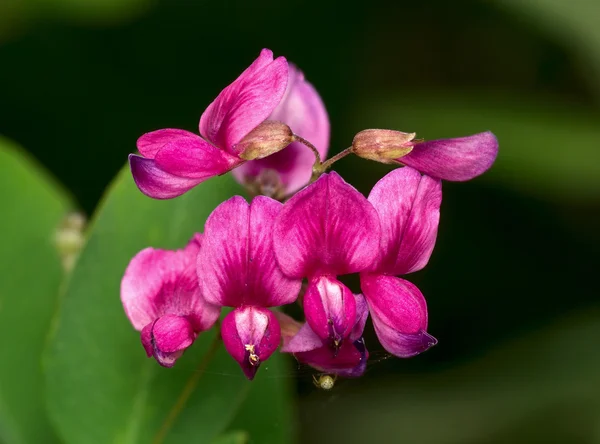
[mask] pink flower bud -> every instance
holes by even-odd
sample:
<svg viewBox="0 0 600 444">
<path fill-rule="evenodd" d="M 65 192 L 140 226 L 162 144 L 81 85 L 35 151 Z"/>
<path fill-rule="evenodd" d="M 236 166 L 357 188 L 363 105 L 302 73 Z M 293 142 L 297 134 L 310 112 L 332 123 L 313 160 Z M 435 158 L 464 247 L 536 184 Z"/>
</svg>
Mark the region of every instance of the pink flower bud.
<svg viewBox="0 0 600 444">
<path fill-rule="evenodd" d="M 352 151 L 360 157 L 379 162 L 391 164 L 398 163 L 398 159 L 409 153 L 412 149 L 414 144 L 412 141 L 417 133 L 406 133 L 398 131 L 379 129 L 369 129 L 360 132 L 355 136 L 352 145 Z"/>
<path fill-rule="evenodd" d="M 248 134 L 237 144 L 236 148 L 240 152 L 239 157 L 244 160 L 250 160 L 261 159 L 277 152 L 288 146 L 294 139 L 292 131 L 287 125 L 281 122 L 268 120 L 259 125 Z"/>
</svg>

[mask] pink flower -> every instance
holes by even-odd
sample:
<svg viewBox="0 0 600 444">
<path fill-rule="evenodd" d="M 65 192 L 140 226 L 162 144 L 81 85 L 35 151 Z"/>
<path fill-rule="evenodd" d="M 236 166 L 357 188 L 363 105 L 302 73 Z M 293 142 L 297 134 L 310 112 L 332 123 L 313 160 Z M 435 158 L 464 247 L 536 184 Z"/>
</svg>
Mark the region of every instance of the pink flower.
<svg viewBox="0 0 600 444">
<path fill-rule="evenodd" d="M 399 357 L 410 357 L 424 351 L 437 343 L 437 340 L 427 333 L 427 307 L 423 295 L 415 285 L 396 276 L 410 273 L 421 269 L 426 265 L 433 250 L 436 240 L 441 200 L 441 181 L 421 174 L 408 166 L 390 172 L 375 185 L 370 194 L 368 199 L 378 212 L 381 224 L 381 243 L 376 250 L 378 254 L 369 269 L 360 274 L 362 290 L 367 301 L 377 335 L 381 343 L 388 352 Z"/>
<path fill-rule="evenodd" d="M 290 126 L 293 132 L 312 143 L 318 150 L 323 160 L 326 156 L 329 146 L 330 126 L 328 116 L 324 105 L 319 95 L 313 86 L 304 79 L 303 73 L 290 63 L 289 68 L 289 76 L 285 95 L 268 119 L 282 122 Z M 250 185 L 266 181 L 266 185 L 276 189 L 274 195 L 287 195 L 293 193 L 308 183 L 311 177 L 315 156 L 307 147 L 298 142 L 294 142 L 286 148 L 264 159 L 250 161 L 233 170 L 233 174 L 240 183 Z M 273 177 L 269 177 L 269 173 L 273 173 Z"/>
<path fill-rule="evenodd" d="M 175 362 L 194 341 L 199 333 L 212 327 L 219 316 L 220 308 L 206 302 L 200 291 L 195 265 L 201 241 L 201 235 L 195 235 L 183 250 L 172 251 L 147 248 L 138 253 L 129 263 L 121 283 L 121 298 L 126 314 L 136 330 L 141 331 L 141 340 L 148 356 L 153 356 L 162 366 L 172 367 Z"/>
<path fill-rule="evenodd" d="M 414 142 L 415 133 L 406 133 L 390 130 L 371 129 L 359 132 L 353 140 L 353 152 L 359 156 L 384 163 L 400 163 L 414 168 L 423 173 L 433 177 L 451 181 L 466 181 L 482 174 L 490 168 L 496 159 L 498 151 L 498 142 L 494 134 L 488 131 L 465 137 L 435 140 L 423 142 Z"/>
<path fill-rule="evenodd" d="M 283 346 L 282 352 L 292 353 L 299 362 L 309 365 L 321 372 L 337 375 L 348 378 L 361 376 L 364 372 L 369 355 L 364 343 L 362 336 L 368 315 L 368 309 L 365 299 L 362 295 L 354 295 L 356 303 L 356 316 L 347 340 L 342 343 L 336 354 L 332 354 L 330 346 L 325 342 L 312 329 L 308 323 L 301 324 L 283 313 L 276 313 L 282 327 Z"/>
<path fill-rule="evenodd" d="M 273 249 L 272 233 L 274 223 L 282 208 L 282 204 L 270 198 L 258 196 L 249 205 L 242 197 L 236 196 L 218 206 L 210 215 L 206 222 L 202 248 L 198 256 L 197 270 L 203 295 L 210 304 L 235 308 L 225 317 L 222 327 L 222 336 L 225 348 L 239 364 L 248 379 L 253 379 L 259 367 L 279 346 L 281 335 L 280 327 L 275 315 L 267 308 L 291 303 L 297 298 L 302 282 L 298 279 L 286 277 L 278 267 Z"/>
<path fill-rule="evenodd" d="M 144 194 L 157 199 L 166 199 L 178 196 L 211 177 L 225 173 L 243 163 L 246 158 L 244 153 L 257 138 L 264 141 L 264 132 L 260 133 L 259 125 L 266 121 L 278 106 L 285 93 L 288 80 L 288 63 L 282 56 L 274 60 L 271 50 L 263 49 L 258 58 L 231 84 L 224 89 L 202 114 L 199 127 L 201 136 L 184 130 L 176 129 L 163 129 L 145 134 L 138 139 L 137 146 L 142 156 L 134 155 L 129 156 L 131 170 L 136 184 Z M 288 135 L 283 127 L 267 127 L 267 132 L 275 131 L 273 139 L 282 144 L 279 150 L 291 142 L 291 131 Z M 253 156 L 257 155 L 256 150 L 252 149 Z M 259 131 L 258 137 L 253 131 Z M 272 144 L 267 143 L 272 150 Z"/>
<path fill-rule="evenodd" d="M 307 278 L 309 283 L 303 303 L 307 323 L 312 331 L 328 346 L 335 355 L 350 336 L 357 319 L 357 309 L 354 294 L 335 276 L 363 271 L 369 267 L 376 258 L 380 240 L 380 225 L 377 213 L 365 197 L 347 183 L 337 174 L 333 172 L 321 176 L 318 180 L 293 196 L 285 205 L 275 224 L 273 235 L 274 248 L 278 263 L 285 275 L 296 279 Z"/>
</svg>

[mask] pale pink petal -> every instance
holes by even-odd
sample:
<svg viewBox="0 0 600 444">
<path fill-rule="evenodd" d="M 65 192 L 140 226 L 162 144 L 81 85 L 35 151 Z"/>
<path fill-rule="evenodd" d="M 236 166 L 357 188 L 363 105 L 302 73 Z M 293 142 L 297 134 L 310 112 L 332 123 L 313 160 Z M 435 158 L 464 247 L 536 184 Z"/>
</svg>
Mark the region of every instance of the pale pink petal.
<svg viewBox="0 0 600 444">
<path fill-rule="evenodd" d="M 206 330 L 214 324 L 220 313 L 220 308 L 207 303 L 200 292 L 195 265 L 199 246 L 196 234 L 185 249 L 174 251 L 147 248 L 138 253 L 129 263 L 121 283 L 121 299 L 126 313 L 135 329 L 140 330 L 160 317 L 167 315 L 183 316 L 187 318 L 196 332 Z"/>
<path fill-rule="evenodd" d="M 211 177 L 224 174 L 244 161 L 219 149 L 204 140 L 198 136 L 194 138 L 182 138 L 165 144 L 156 154 L 154 160 L 157 167 L 166 172 L 173 175 L 184 178 L 205 180 Z"/>
<path fill-rule="evenodd" d="M 349 335 L 356 323 L 356 304 L 355 297 L 349 289 L 335 278 L 326 276 L 321 276 L 310 281 L 303 300 L 303 307 L 307 322 L 315 333 L 332 349 L 337 351 L 342 343 Z"/>
<path fill-rule="evenodd" d="M 272 199 L 261 196 L 255 198 L 250 205 L 240 196 L 235 196 L 217 207 L 207 219 L 202 246 L 198 259 L 198 273 L 204 296 L 212 303 L 225 306 L 255 305 L 264 307 L 281 305 L 293 302 L 299 293 L 301 281 L 285 277 L 278 266 L 273 252 L 272 235 L 274 222 L 282 207 L 280 203 Z"/>
<path fill-rule="evenodd" d="M 302 324 L 298 323 L 300 326 L 297 332 L 292 335 L 286 334 L 286 330 L 282 318 L 279 314 L 276 314 L 282 329 L 283 343 L 282 352 L 295 353 L 309 351 L 325 347 L 331 356 L 332 354 L 331 349 L 325 345 L 323 340 L 314 332 L 308 323 Z"/>
<path fill-rule="evenodd" d="M 143 134 L 137 141 L 137 149 L 144 157 L 152 159 L 154 158 L 157 152 L 167 144 L 172 142 L 179 141 L 194 140 L 199 138 L 199 136 L 191 132 L 179 129 L 162 129 Z"/>
<path fill-rule="evenodd" d="M 399 162 L 412 167 L 428 175 L 450 181 L 466 181 L 480 175 L 489 169 L 495 161 L 498 151 L 498 141 L 494 134 L 488 131 L 470 136 L 458 138 L 434 140 L 415 144 L 413 150 L 406 155 L 398 159 Z"/>
<path fill-rule="evenodd" d="M 232 154 L 238 154 L 234 146 L 247 134 L 259 124 L 267 119 L 280 102 L 285 92 L 288 75 L 288 65 L 286 59 L 282 57 L 273 60 L 273 55 L 270 50 L 264 49 L 256 60 L 235 81 L 225 88 L 209 106 L 202 115 L 200 121 L 200 133 L 207 139 L 216 145 Z"/>
<path fill-rule="evenodd" d="M 381 344 L 390 353 L 399 357 L 411 357 L 424 351 L 436 344 L 437 340 L 427 333 L 427 309 L 425 300 L 422 294 L 415 285 L 398 277 L 370 274 L 361 274 L 361 288 L 367 300 L 376 333 Z"/>
<path fill-rule="evenodd" d="M 148 159 L 133 154 L 129 154 L 129 160 L 130 168 L 135 182 L 137 186 L 143 194 L 156 199 L 168 199 L 179 196 L 183 194 L 208 178 L 195 179 L 180 177 L 166 172 L 157 166 L 154 159 Z"/>
<path fill-rule="evenodd" d="M 275 225 L 274 234 L 274 246 L 279 264 L 286 275 L 297 278 L 314 276 L 322 274 L 338 275 L 362 271 L 370 265 L 375 258 L 379 247 L 380 229 L 379 218 L 376 211 L 363 195 L 346 182 L 335 172 L 323 175 L 315 182 L 293 196 L 285 205 Z"/>
<path fill-rule="evenodd" d="M 239 364 L 247 378 L 252 380 L 261 363 L 267 360 L 278 347 L 281 339 L 281 332 L 276 316 L 269 310 L 264 308 L 252 306 L 246 306 L 235 309 L 224 318 L 221 331 L 224 346 L 228 352 Z"/>
<path fill-rule="evenodd" d="M 322 159 L 326 158 L 329 145 L 330 127 L 328 115 L 322 100 L 313 86 L 304 79 L 303 73 L 290 63 L 287 88 L 284 97 L 268 119 L 280 121 L 290 126 L 294 133 L 306 139 L 316 147 L 320 154 Z M 283 150 L 263 159 L 250 161 L 233 170 L 233 174 L 240 183 L 244 184 L 254 179 L 265 170 L 270 169 L 276 171 L 286 194 L 290 194 L 296 191 L 308 183 L 312 174 L 312 167 L 315 162 L 315 156 L 307 147 L 298 142 L 294 142 Z"/>
<path fill-rule="evenodd" d="M 373 187 L 368 199 L 378 212 L 381 224 L 381 243 L 377 260 L 372 263 L 370 270 L 375 272 L 396 275 L 402 275 L 422 269 L 427 263 L 431 255 L 436 242 L 442 194 L 441 189 L 441 181 L 427 176 L 423 176 L 417 171 L 409 167 L 394 170 L 386 175 Z"/>
</svg>

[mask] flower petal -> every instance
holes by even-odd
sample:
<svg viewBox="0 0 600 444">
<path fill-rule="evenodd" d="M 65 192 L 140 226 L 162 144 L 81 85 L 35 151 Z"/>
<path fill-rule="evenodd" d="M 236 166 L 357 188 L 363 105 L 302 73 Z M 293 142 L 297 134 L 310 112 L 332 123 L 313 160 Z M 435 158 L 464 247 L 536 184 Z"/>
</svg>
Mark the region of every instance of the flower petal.
<svg viewBox="0 0 600 444">
<path fill-rule="evenodd" d="M 336 355 L 332 355 L 331 350 L 327 347 L 323 347 L 310 351 L 294 353 L 294 355 L 299 362 L 309 365 L 321 372 L 349 378 L 353 378 L 361 376 L 365 371 L 368 358 L 368 352 L 362 339 L 354 342 L 347 342 L 343 344 Z"/>
<path fill-rule="evenodd" d="M 197 336 L 190 321 L 184 317 L 171 315 L 161 317 L 144 327 L 141 334 L 141 338 L 148 357 L 153 356 L 161 366 L 168 367 L 172 367 L 176 361 L 183 353 L 194 341 Z"/>
<path fill-rule="evenodd" d="M 409 167 L 394 170 L 386 175 L 373 187 L 368 199 L 378 212 L 381 225 L 381 244 L 379 250 L 379 256 L 370 269 L 375 272 L 396 275 L 402 275 L 422 269 L 428 262 L 436 242 L 442 194 L 441 189 L 441 181 L 427 176 L 423 176 L 417 171 Z"/>
<path fill-rule="evenodd" d="M 224 318 L 221 331 L 224 345 L 229 354 L 237 361 L 248 379 L 252 380 L 261 363 L 267 360 L 278 347 L 281 339 L 281 331 L 276 317 L 270 310 L 252 306 L 247 306 L 234 309 Z"/>
<path fill-rule="evenodd" d="M 217 207 L 207 219 L 202 247 L 198 259 L 198 273 L 204 296 L 213 304 L 228 306 L 255 305 L 264 307 L 281 305 L 294 302 L 300 290 L 301 282 L 284 276 L 277 264 L 273 249 L 272 236 L 273 224 L 282 207 L 280 203 L 272 199 L 261 196 L 255 198 L 250 205 L 241 196 L 235 196 Z"/>
<path fill-rule="evenodd" d="M 178 129 L 162 129 L 143 134 L 137 141 L 137 149 L 144 157 L 152 159 L 154 158 L 157 152 L 167 144 L 176 141 L 194 140 L 199 138 L 199 136 L 186 130 Z"/>
<path fill-rule="evenodd" d="M 415 144 L 413 150 L 406 155 L 398 159 L 399 162 L 412 167 L 428 175 L 450 181 L 466 181 L 480 175 L 489 169 L 495 161 L 498 151 L 498 141 L 494 134 L 488 131 L 465 137 L 434 140 Z"/>
<path fill-rule="evenodd" d="M 344 341 L 350 333 L 356 323 L 356 303 L 354 295 L 346 286 L 333 277 L 321 276 L 315 279 L 311 280 L 304 296 L 303 305 L 307 323 L 311 326 L 312 330 L 333 350 L 337 352 Z"/>
<path fill-rule="evenodd" d="M 424 351 L 436 344 L 437 340 L 426 332 L 427 324 L 427 309 L 424 297 L 415 285 L 405 280 L 396 277 L 362 273 L 361 278 L 361 287 L 367 300 L 376 333 L 383 347 L 390 353 L 399 357 L 411 357 Z"/>
<path fill-rule="evenodd" d="M 315 182 L 296 194 L 286 203 L 277 220 L 274 231 L 274 247 L 280 267 L 286 275 L 297 278 L 314 276 L 322 274 L 341 275 L 360 271 L 368 267 L 375 258 L 379 247 L 380 228 L 379 219 L 375 210 L 365 197 L 334 172 L 323 175 Z"/>
<path fill-rule="evenodd" d="M 182 138 L 165 144 L 155 155 L 155 163 L 157 167 L 166 172 L 173 175 L 184 178 L 205 180 L 211 177 L 223 174 L 244 161 L 219 149 L 204 140 L 198 136 L 194 138 Z"/>
<path fill-rule="evenodd" d="M 293 132 L 311 142 L 318 150 L 322 159 L 326 158 L 329 146 L 330 126 L 328 115 L 322 100 L 313 86 L 305 80 L 303 73 L 292 64 L 289 64 L 289 74 L 287 87 L 284 97 L 270 116 L 268 120 L 277 120 L 290 126 Z M 284 149 L 266 158 L 245 163 L 239 168 L 232 172 L 239 182 L 243 184 L 253 180 L 260 175 L 262 171 L 269 169 L 277 172 L 286 194 L 290 194 L 296 191 L 308 183 L 312 174 L 312 167 L 315 162 L 315 156 L 307 147 L 298 142 L 294 142 Z"/>
<path fill-rule="evenodd" d="M 157 199 L 168 199 L 179 196 L 183 194 L 208 178 L 195 179 L 180 177 L 166 172 L 157 166 L 154 159 L 147 159 L 143 157 L 132 154 L 129 157 L 130 168 L 135 182 L 141 192 L 150 197 Z"/>
<path fill-rule="evenodd" d="M 272 51 L 264 48 L 258 58 L 235 81 L 225 88 L 209 106 L 202 115 L 200 121 L 200 133 L 207 139 L 216 145 L 232 154 L 238 154 L 234 146 L 247 134 L 259 124 L 267 119 L 280 102 L 285 92 L 288 78 L 288 65 L 286 59 L 282 57 L 273 60 Z"/>
<path fill-rule="evenodd" d="M 162 316 L 168 315 L 185 316 L 191 322 L 193 329 L 197 332 L 210 328 L 215 322 L 219 315 L 220 311 L 218 307 L 208 304 L 200 292 L 195 266 L 197 254 L 199 249 L 198 236 L 194 236 L 185 249 L 175 251 L 147 248 L 141 251 L 130 261 L 121 283 L 121 298 L 126 314 L 136 330 L 141 330 L 146 326 Z"/>
</svg>

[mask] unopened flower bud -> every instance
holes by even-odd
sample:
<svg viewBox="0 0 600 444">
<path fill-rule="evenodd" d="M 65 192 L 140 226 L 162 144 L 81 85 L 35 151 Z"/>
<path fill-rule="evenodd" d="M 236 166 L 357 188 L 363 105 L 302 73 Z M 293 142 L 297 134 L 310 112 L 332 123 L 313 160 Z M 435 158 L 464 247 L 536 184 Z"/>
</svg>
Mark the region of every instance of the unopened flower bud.
<svg viewBox="0 0 600 444">
<path fill-rule="evenodd" d="M 249 133 L 237 144 L 236 149 L 239 150 L 239 157 L 244 160 L 252 160 L 261 159 L 280 151 L 294 141 L 293 133 L 289 126 L 279 121 L 264 121 Z"/>
<path fill-rule="evenodd" d="M 414 144 L 412 141 L 417 133 L 406 133 L 398 131 L 378 129 L 369 129 L 360 132 L 355 136 L 352 145 L 352 151 L 360 157 L 383 163 L 397 163 L 398 159 L 412 151 Z"/>
</svg>

